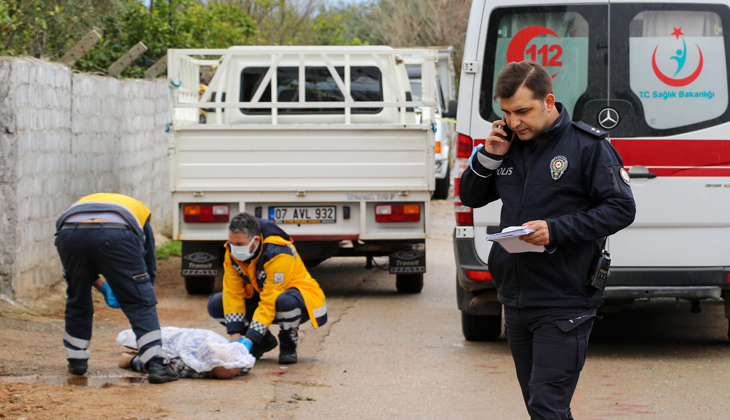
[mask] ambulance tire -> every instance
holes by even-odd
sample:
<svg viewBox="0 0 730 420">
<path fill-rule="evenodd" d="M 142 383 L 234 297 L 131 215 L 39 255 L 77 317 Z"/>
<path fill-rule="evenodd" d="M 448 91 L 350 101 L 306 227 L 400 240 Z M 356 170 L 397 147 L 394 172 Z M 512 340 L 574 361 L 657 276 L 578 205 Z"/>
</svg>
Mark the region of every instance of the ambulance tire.
<svg viewBox="0 0 730 420">
<path fill-rule="evenodd" d="M 435 190 L 432 198 L 439 200 L 444 200 L 448 198 L 449 194 L 450 184 L 449 169 L 447 169 L 447 176 L 443 179 L 435 179 Z"/>
<path fill-rule="evenodd" d="M 407 294 L 411 294 L 420 293 L 423 288 L 423 274 L 397 274 L 396 277 L 396 288 L 399 293 Z"/>
<path fill-rule="evenodd" d="M 188 294 L 193 295 L 208 295 L 212 294 L 215 288 L 216 277 L 210 277 L 190 276 L 185 278 L 185 288 Z"/>
<path fill-rule="evenodd" d="M 463 335 L 467 341 L 494 341 L 500 337 L 502 326 L 502 319 L 501 315 L 473 315 L 463 311 L 461 318 Z"/>
</svg>

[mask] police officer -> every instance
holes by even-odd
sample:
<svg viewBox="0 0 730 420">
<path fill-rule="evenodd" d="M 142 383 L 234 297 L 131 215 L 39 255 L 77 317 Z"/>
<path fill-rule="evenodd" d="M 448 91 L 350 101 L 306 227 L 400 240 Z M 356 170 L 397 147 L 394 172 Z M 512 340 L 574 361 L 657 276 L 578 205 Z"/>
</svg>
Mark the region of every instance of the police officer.
<svg viewBox="0 0 730 420">
<path fill-rule="evenodd" d="M 600 253 L 606 237 L 630 225 L 634 221 L 635 207 L 629 179 L 619 155 L 607 140 L 605 131 L 571 119 L 566 108 L 554 99 L 552 78 L 547 70 L 534 62 L 509 63 L 498 75 L 494 97 L 504 114 L 507 127 L 503 127 L 503 121 L 496 121 L 484 145 L 476 147 L 460 180 L 460 198 L 465 205 L 477 208 L 502 199 L 500 228 L 523 225 L 535 231 L 519 238 L 525 242 L 546 248 L 545 252 L 510 254 L 496 242 L 492 247 L 487 264 L 497 286 L 499 301 L 504 305 L 506 334 L 514 360 L 518 379 L 528 411 L 532 419 L 572 419 L 570 404 L 586 355 L 588 340 L 597 308 L 603 301 L 602 292 L 593 293 L 587 283 L 594 255 Z"/>
<path fill-rule="evenodd" d="M 156 309 L 157 300 L 153 289 L 156 267 L 154 238 L 150 223 L 150 211 L 143 203 L 121 194 L 97 193 L 82 198 L 68 209 L 57 221 L 57 237 L 55 242 L 64 270 L 64 276 L 68 285 L 65 318 L 66 323 L 63 341 L 66 348 L 69 373 L 82 376 L 87 370 L 89 355 L 88 348 L 92 333 L 93 304 L 91 294 L 91 285 L 102 273 L 121 308 L 130 322 L 137 338 L 140 358 L 148 372 L 149 383 L 162 383 L 177 380 L 178 376 L 163 357 L 161 345 L 161 334 Z"/>
<path fill-rule="evenodd" d="M 280 330 L 278 335 L 280 344 L 279 364 L 297 363 L 298 328 L 301 323 L 311 320 L 314 327 L 318 328 L 327 322 L 327 313 L 324 293 L 316 281 L 311 277 L 292 244 L 293 240 L 275 224 L 269 221 L 257 218 L 247 213 L 239 213 L 229 222 L 229 241 L 225 244 L 226 250 L 224 266 L 223 292 L 211 296 L 208 305 L 209 314 L 226 327 L 231 340 L 242 342 L 257 359 L 277 346 L 277 340 L 269 330 L 273 323 L 279 324 Z"/>
</svg>

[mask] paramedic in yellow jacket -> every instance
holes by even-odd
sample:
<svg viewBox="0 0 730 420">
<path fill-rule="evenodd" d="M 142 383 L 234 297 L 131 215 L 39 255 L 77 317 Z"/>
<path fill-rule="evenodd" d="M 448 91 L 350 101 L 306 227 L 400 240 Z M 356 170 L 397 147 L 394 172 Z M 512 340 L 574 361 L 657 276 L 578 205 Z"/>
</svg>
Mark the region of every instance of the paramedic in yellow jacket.
<svg viewBox="0 0 730 420">
<path fill-rule="evenodd" d="M 279 338 L 280 346 L 279 364 L 297 363 L 298 326 L 303 322 L 310 320 L 316 329 L 328 321 L 324 293 L 316 281 L 311 277 L 292 244 L 293 240 L 282 230 L 272 222 L 258 218 L 246 213 L 240 213 L 229 222 L 229 240 L 227 244 L 224 266 L 223 292 L 211 296 L 207 309 L 211 316 L 225 326 L 232 341 L 239 341 L 248 347 L 252 354 L 257 358 L 276 347 L 277 341 L 269 329 L 274 322 L 280 326 Z"/>
</svg>

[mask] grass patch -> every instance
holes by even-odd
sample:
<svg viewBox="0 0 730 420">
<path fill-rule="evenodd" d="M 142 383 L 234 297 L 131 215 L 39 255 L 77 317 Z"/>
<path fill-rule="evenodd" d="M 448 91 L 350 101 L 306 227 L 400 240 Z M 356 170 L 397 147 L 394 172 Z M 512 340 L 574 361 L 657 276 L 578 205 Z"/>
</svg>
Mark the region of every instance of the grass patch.
<svg viewBox="0 0 730 420">
<path fill-rule="evenodd" d="M 159 260 L 167 260 L 171 256 L 181 256 L 182 252 L 182 241 L 169 241 L 156 248 L 155 257 Z"/>
</svg>

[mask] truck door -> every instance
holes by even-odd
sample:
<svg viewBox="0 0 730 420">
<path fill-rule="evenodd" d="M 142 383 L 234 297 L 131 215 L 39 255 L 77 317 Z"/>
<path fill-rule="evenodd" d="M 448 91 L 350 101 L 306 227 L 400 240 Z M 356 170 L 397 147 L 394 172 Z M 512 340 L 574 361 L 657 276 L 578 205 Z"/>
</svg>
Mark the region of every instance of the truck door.
<svg viewBox="0 0 730 420">
<path fill-rule="evenodd" d="M 728 79 L 730 35 L 723 31 L 730 26 L 730 9 L 725 5 L 688 3 L 611 3 L 609 98 L 586 102 L 582 118 L 589 124 L 602 126 L 610 132 L 611 141 L 622 156 L 626 167 L 630 170 L 632 188 L 637 204 L 636 220 L 632 226 L 609 239 L 615 275 L 623 271 L 666 273 L 652 278 L 663 279 L 659 285 L 686 285 L 687 276 L 671 276 L 678 270 L 691 271 L 693 276 L 702 269 L 721 273 L 721 267 L 730 265 L 730 178 L 730 110 L 728 106 Z M 642 285 L 642 276 L 618 276 L 608 284 Z"/>
<path fill-rule="evenodd" d="M 589 119 L 595 125 L 594 116 L 586 117 L 587 107 L 592 101 L 607 97 L 609 52 L 608 43 L 608 3 L 596 3 L 589 5 L 539 6 L 522 6 L 500 7 L 484 13 L 490 13 L 484 46 L 483 67 L 479 103 L 479 116 L 472 117 L 470 130 L 476 146 L 491 132 L 491 122 L 502 118 L 502 113 L 497 102 L 493 100 L 494 84 L 500 71 L 507 63 L 532 60 L 544 65 L 553 76 L 556 97 L 574 121 Z M 495 203 L 473 210 L 475 246 L 480 259 L 486 263 L 491 244 L 484 239 L 487 233 L 498 231 L 501 205 Z"/>
</svg>

